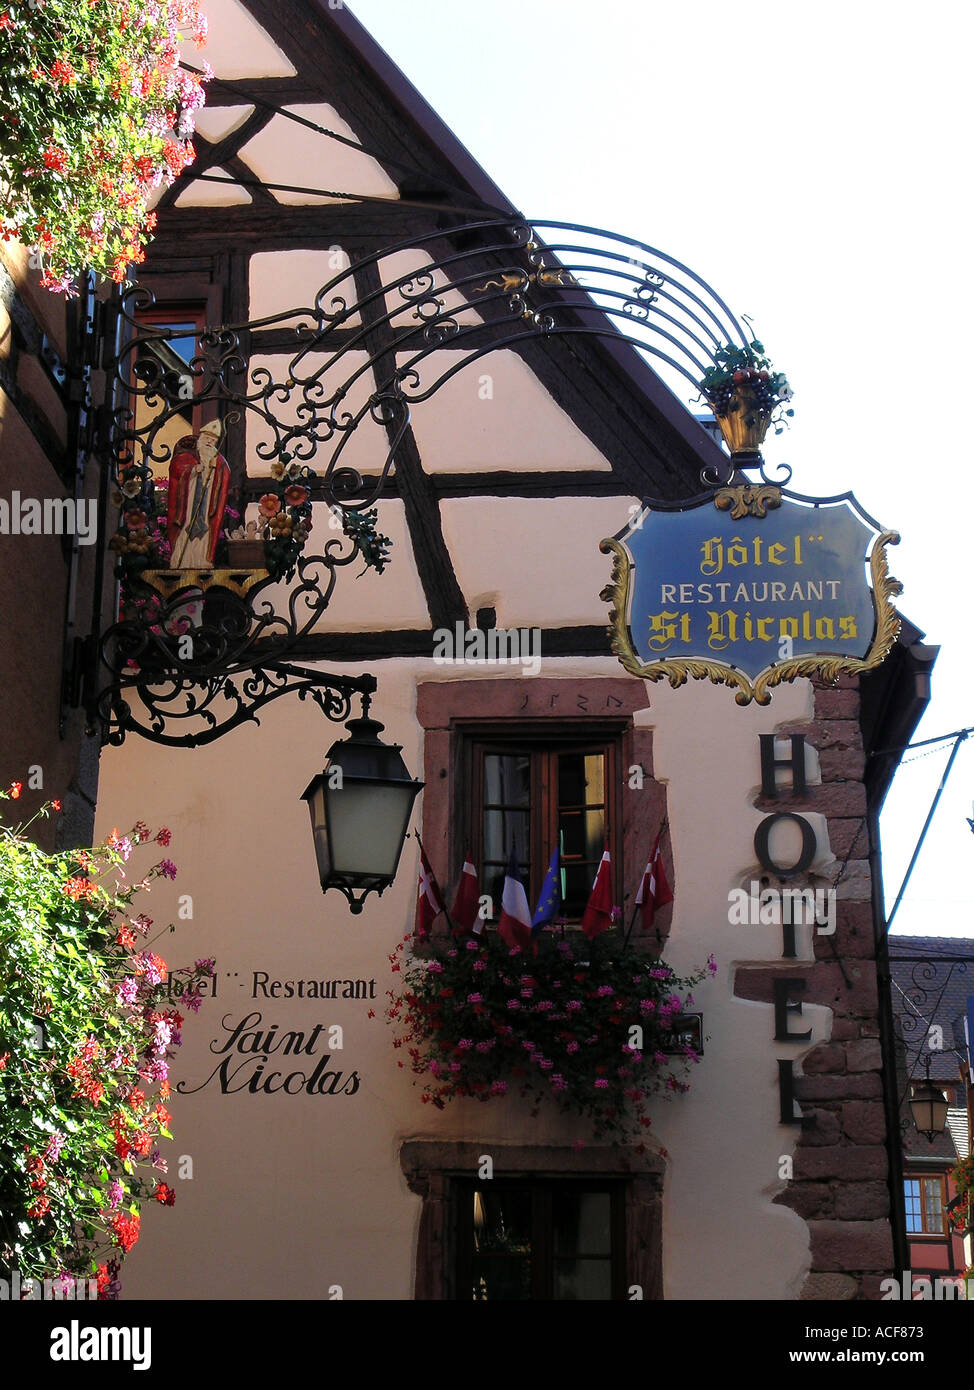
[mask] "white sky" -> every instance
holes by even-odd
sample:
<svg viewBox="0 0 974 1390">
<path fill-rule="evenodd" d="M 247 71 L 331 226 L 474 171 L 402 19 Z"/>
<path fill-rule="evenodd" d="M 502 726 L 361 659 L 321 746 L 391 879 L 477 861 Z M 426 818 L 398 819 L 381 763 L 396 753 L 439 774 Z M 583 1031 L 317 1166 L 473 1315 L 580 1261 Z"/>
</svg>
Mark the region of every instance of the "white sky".
<svg viewBox="0 0 974 1390">
<path fill-rule="evenodd" d="M 966 415 L 971 391 L 971 247 L 969 66 L 974 45 L 972 7 L 938 0 L 920 6 L 874 0 L 767 5 L 647 0 L 534 0 L 529 6 L 486 0 L 355 0 L 351 9 L 513 202 L 529 217 L 589 223 L 636 237 L 683 261 L 711 284 L 737 315 L 748 314 L 777 367 L 787 372 L 796 392 L 793 430 L 768 444 L 766 458 L 792 464 L 796 491 L 820 495 L 853 489 L 867 511 L 904 538 L 890 553 L 892 571 L 906 586 L 898 607 L 942 649 L 934 674 L 934 696 L 916 739 L 974 725 L 969 548 L 972 451 Z M 974 737 L 961 750 L 896 921 L 897 931 L 974 932 L 974 840 L 964 818 L 974 815 Z M 900 769 L 883 818 L 887 902 L 892 903 L 950 749 L 944 746 Z"/>
</svg>

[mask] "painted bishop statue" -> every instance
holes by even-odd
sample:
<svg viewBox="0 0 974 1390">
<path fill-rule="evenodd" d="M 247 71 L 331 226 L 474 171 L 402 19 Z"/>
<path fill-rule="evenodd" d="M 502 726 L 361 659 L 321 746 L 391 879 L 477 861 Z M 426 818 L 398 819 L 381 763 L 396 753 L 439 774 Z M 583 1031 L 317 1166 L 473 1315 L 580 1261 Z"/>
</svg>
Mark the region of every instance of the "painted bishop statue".
<svg viewBox="0 0 974 1390">
<path fill-rule="evenodd" d="M 173 569 L 203 569 L 212 567 L 227 500 L 230 476 L 229 465 L 217 449 L 223 423 L 215 419 L 204 426 L 196 436 L 184 436 L 177 445 L 170 468 L 167 531 L 172 551 L 170 564 Z"/>
</svg>

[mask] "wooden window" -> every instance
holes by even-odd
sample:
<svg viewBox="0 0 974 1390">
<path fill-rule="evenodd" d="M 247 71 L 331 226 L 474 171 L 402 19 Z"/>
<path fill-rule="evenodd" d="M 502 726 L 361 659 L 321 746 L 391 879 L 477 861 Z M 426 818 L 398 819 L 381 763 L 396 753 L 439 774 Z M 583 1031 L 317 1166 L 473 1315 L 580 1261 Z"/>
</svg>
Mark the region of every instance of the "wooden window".
<svg viewBox="0 0 974 1390">
<path fill-rule="evenodd" d="M 945 1210 L 946 1197 L 944 1178 L 939 1175 L 905 1179 L 904 1194 L 906 1213 L 907 1234 L 942 1236 L 946 1235 Z"/>
<path fill-rule="evenodd" d="M 625 1207 L 623 1186 L 580 1179 L 533 1179 L 477 1181 L 457 1179 L 453 1186 L 453 1219 L 456 1225 L 456 1298 L 475 1301 L 546 1300 L 594 1301 L 624 1298 Z"/>
<path fill-rule="evenodd" d="M 464 807 L 469 823 L 469 841 L 479 859 L 483 892 L 491 896 L 497 915 L 512 844 L 532 911 L 537 902 L 553 850 L 560 844 L 563 873 L 564 915 L 569 922 L 580 920 L 606 844 L 611 853 L 616 900 L 622 877 L 622 820 L 619 802 L 621 782 L 620 734 L 565 729 L 542 738 L 529 732 L 469 734 L 467 754 L 469 799 Z"/>
<path fill-rule="evenodd" d="M 410 1190 L 422 1198 L 417 1252 L 415 1296 L 419 1299 L 456 1300 L 628 1300 L 636 1289 L 643 1300 L 662 1299 L 662 1215 L 663 1159 L 651 1154 L 638 1157 L 627 1149 L 593 1145 L 581 1151 L 568 1147 L 490 1145 L 495 1166 L 493 1178 L 484 1182 L 477 1174 L 486 1148 L 482 1141 L 405 1141 L 399 1157 Z"/>
<path fill-rule="evenodd" d="M 178 407 L 161 432 L 161 443 L 172 445 L 180 437 L 197 432 L 201 425 L 200 410 L 195 401 L 198 382 L 188 371 L 189 364 L 198 351 L 199 335 L 204 325 L 205 307 L 200 304 L 161 304 L 138 316 L 139 332 L 159 331 L 159 338 L 149 338 L 140 344 L 137 358 L 149 359 L 160 374 L 156 379 L 164 389 L 167 408 Z M 136 427 L 143 430 L 160 412 L 163 397 L 136 395 L 135 400 Z M 144 376 L 146 370 L 135 365 L 135 376 Z"/>
</svg>

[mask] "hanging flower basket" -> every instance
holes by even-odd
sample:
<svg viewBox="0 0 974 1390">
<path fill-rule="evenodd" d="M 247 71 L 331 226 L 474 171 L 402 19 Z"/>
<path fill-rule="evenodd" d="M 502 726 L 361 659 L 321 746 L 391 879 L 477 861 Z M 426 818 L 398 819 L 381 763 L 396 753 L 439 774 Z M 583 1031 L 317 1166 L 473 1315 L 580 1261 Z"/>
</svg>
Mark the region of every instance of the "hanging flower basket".
<svg viewBox="0 0 974 1390">
<path fill-rule="evenodd" d="M 507 947 L 494 932 L 437 948 L 427 957 L 411 956 L 409 934 L 390 956 L 393 973 L 402 975 L 402 985 L 390 991 L 386 1018 L 395 1027 L 394 1047 L 405 1053 L 398 1065 L 411 1068 L 422 1088 L 422 1101 L 440 1108 L 456 1097 L 472 1097 L 484 1102 L 516 1091 L 534 1100 L 534 1115 L 545 1102 L 590 1119 L 595 1136 L 627 1141 L 644 1135 L 650 1124 L 646 1103 L 651 1095 L 681 1093 L 690 1089 L 685 1077 L 698 1054 L 673 1040 L 675 1020 L 693 1000 L 687 991 L 716 969 L 712 956 L 705 969 L 681 980 L 664 961 L 633 953 L 619 940 L 603 937 L 592 943 L 579 931 L 560 937 L 548 930 L 538 938 L 538 955 Z"/>
<path fill-rule="evenodd" d="M 200 77 L 181 68 L 178 41 L 191 35 L 202 45 L 207 23 L 199 13 L 199 0 L 4 0 L 0 7 L 0 69 L 3 73 L 4 117 L 0 130 L 0 237 L 16 237 L 30 247 L 46 288 L 72 293 L 75 278 L 88 268 L 117 282 L 125 280 L 130 266 L 144 260 L 144 247 L 157 219 L 147 206 L 159 188 L 171 184 L 193 157 L 194 110 L 204 103 Z"/>
<path fill-rule="evenodd" d="M 955 1234 L 962 1236 L 969 1234 L 974 1226 L 974 1153 L 959 1160 L 949 1175 L 956 1187 L 956 1197 L 961 1199 L 949 1209 L 948 1216 L 951 1229 Z"/>
</svg>

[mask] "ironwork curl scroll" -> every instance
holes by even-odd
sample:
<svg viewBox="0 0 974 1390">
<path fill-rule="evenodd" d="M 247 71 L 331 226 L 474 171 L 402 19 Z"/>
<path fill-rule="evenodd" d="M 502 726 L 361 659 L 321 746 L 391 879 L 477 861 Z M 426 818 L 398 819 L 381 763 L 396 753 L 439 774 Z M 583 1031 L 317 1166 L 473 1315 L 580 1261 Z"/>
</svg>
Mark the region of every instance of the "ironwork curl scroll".
<svg viewBox="0 0 974 1390">
<path fill-rule="evenodd" d="M 207 743 L 292 688 L 319 701 L 330 718 L 344 708 L 345 685 L 336 678 L 303 685 L 281 675 L 286 657 L 319 620 L 333 593 L 337 570 L 361 555 L 381 569 L 381 551 L 367 510 L 380 498 L 410 424 L 412 410 L 485 355 L 506 348 L 518 350 L 540 339 L 574 335 L 625 343 L 695 390 L 722 345 L 747 345 L 745 330 L 721 298 L 691 269 L 646 243 L 581 224 L 496 218 L 407 237 L 344 266 L 304 304 L 247 322 L 212 325 L 199 332 L 189 362 L 177 350 L 186 325 L 153 323 L 154 298 L 140 286 L 118 297 L 115 345 L 103 353 L 108 385 L 98 445 L 123 496 L 151 499 L 155 480 L 170 464 L 188 419 L 220 419 L 257 477 L 293 470 L 314 483 L 313 501 L 326 502 L 346 518 L 350 550 L 288 561 L 283 577 L 293 580 L 279 608 L 262 591 L 282 574 L 236 586 L 232 578 L 208 577 L 201 609 L 186 632 L 187 588 L 166 590 L 140 615 L 128 611 L 100 639 L 100 657 L 109 674 L 108 685 L 85 696 L 90 715 L 100 717 L 111 741 L 120 742 L 129 728 L 162 743 Z M 353 461 L 348 448 L 354 438 L 367 446 Z"/>
<path fill-rule="evenodd" d="M 251 451 L 262 464 L 315 461 L 325 499 L 361 510 L 381 496 L 412 406 L 427 400 L 459 370 L 489 352 L 548 336 L 581 335 L 626 342 L 695 388 L 723 344 L 747 345 L 747 333 L 721 298 L 688 267 L 641 241 L 580 224 L 497 219 L 410 237 L 373 253 L 338 271 L 307 304 L 245 323 L 213 326 L 199 335 L 196 354 L 183 370 L 166 369 L 158 360 L 158 347 L 180 336 L 178 329 L 147 325 L 153 297 L 142 287 L 128 291 L 121 299 L 121 346 L 113 362 L 116 456 L 122 464 L 167 465 L 172 453 L 164 434 L 186 403 L 186 380 L 192 383 L 192 405 L 222 416 L 233 407 L 263 431 Z M 367 424 L 384 430 L 367 476 L 340 463 L 351 436 Z M 272 360 L 263 356 L 259 335 L 270 330 L 277 340 Z M 404 256 L 423 262 L 396 274 L 388 268 Z M 450 362 L 436 355 L 447 349 Z"/>
</svg>

